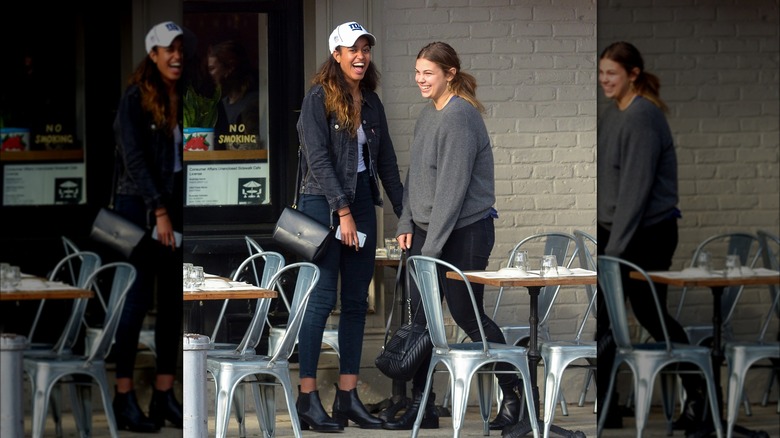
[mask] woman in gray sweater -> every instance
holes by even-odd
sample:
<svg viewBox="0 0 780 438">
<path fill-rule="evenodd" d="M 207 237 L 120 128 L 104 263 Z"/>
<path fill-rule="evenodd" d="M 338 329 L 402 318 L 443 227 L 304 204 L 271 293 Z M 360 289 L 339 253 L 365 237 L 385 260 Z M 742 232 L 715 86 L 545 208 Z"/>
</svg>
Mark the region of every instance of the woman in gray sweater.
<svg viewBox="0 0 780 438">
<path fill-rule="evenodd" d="M 413 255 L 422 255 L 442 259 L 464 270 L 481 270 L 486 269 L 495 240 L 494 221 L 496 217 L 494 185 L 494 164 L 489 136 L 481 114 L 484 108 L 475 95 L 476 79 L 461 70 L 458 55 L 450 45 L 442 42 L 433 42 L 422 48 L 417 57 L 415 69 L 415 79 L 423 97 L 430 100 L 416 121 L 411 151 L 411 163 L 404 186 L 403 209 L 396 234 L 401 248 Z M 454 320 L 475 341 L 481 339 L 469 299 L 464 299 L 468 294 L 465 283 L 445 280 L 442 275 L 444 295 Z M 517 422 L 519 417 L 520 399 L 517 388 L 518 380 L 515 374 L 499 374 L 499 382 L 504 393 L 504 400 L 497 418 L 491 422 L 490 428 L 496 430 Z M 421 396 L 427 376 L 428 360 L 418 370 L 413 380 L 413 404 L 399 419 L 386 422 L 383 428 L 397 430 L 411 429 L 420 407 Z M 482 310 L 480 315 L 487 339 L 492 342 L 505 342 L 501 329 Z M 421 428 L 438 428 L 438 417 L 432 400 L 429 396 Z M 420 305 L 419 290 L 412 283 L 410 293 L 413 309 Z M 472 288 L 478 303 L 482 303 L 485 286 L 474 284 Z M 416 321 L 425 324 L 424 311 L 416 312 Z M 507 364 L 500 364 L 497 369 L 513 369 Z"/>
<path fill-rule="evenodd" d="M 607 47 L 600 56 L 598 76 L 600 85 L 606 97 L 614 102 L 600 116 L 598 126 L 598 186 L 597 213 L 598 253 L 626 259 L 649 271 L 669 269 L 678 241 L 677 219 L 681 217 L 678 209 L 677 164 L 672 135 L 664 114 L 666 106 L 659 96 L 659 79 L 645 70 L 643 60 L 637 48 L 626 42 L 616 42 Z M 640 324 L 656 339 L 663 339 L 662 327 L 647 282 L 629 279 L 627 270 L 623 277 L 628 299 Z M 602 407 L 616 347 L 608 330 L 610 324 L 603 295 L 599 292 L 597 334 L 599 345 L 599 364 L 597 375 L 598 404 Z M 682 376 L 687 396 L 685 413 L 676 426 L 691 432 L 702 427 L 701 418 L 706 405 L 700 377 L 691 374 Z M 689 343 L 681 325 L 667 311 L 664 315 L 664 321 L 673 342 Z M 599 410 L 599 415 L 608 415 L 605 428 L 619 428 L 623 424 L 616 403 L 617 397 L 613 396 L 611 406 Z M 666 311 L 667 286 L 655 285 L 662 308 Z"/>
</svg>

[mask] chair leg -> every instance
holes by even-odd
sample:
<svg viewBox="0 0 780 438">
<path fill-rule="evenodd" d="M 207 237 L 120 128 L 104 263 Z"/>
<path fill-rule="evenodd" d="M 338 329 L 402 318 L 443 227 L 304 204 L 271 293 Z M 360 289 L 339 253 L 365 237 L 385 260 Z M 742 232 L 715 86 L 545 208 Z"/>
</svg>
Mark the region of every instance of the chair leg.
<svg viewBox="0 0 780 438">
<path fill-rule="evenodd" d="M 578 402 L 578 407 L 583 407 L 585 402 L 586 396 L 594 373 L 592 369 L 588 369 L 585 375 L 583 384 Z"/>
<path fill-rule="evenodd" d="M 275 412 L 276 408 L 275 397 L 275 388 L 273 384 L 269 383 L 260 382 L 256 385 L 252 385 L 255 396 L 255 400 L 256 410 L 259 422 L 263 431 L 264 438 L 271 438 L 275 436 Z"/>
<path fill-rule="evenodd" d="M 777 375 L 777 369 L 772 369 L 769 376 L 768 380 L 766 384 L 766 388 L 763 394 L 761 405 L 763 407 L 767 407 L 771 391 L 773 387 L 775 379 Z"/>
<path fill-rule="evenodd" d="M 650 409 L 652 396 L 652 390 L 654 386 L 654 382 L 650 376 L 640 376 L 635 373 L 634 388 L 635 395 L 634 399 L 635 405 L 635 415 L 637 435 L 638 437 L 642 437 Z"/>
<path fill-rule="evenodd" d="M 496 384 L 495 379 L 495 375 L 487 372 L 480 372 L 477 375 L 479 409 L 483 423 L 483 435 L 488 436 L 490 432 L 489 426 L 490 420 L 490 415 L 492 408 L 493 389 Z"/>
</svg>

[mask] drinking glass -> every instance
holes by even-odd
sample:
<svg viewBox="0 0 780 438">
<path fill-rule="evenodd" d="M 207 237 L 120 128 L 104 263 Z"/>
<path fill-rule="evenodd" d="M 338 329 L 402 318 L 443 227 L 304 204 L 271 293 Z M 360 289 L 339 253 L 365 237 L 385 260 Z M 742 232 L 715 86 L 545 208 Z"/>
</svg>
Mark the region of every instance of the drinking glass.
<svg viewBox="0 0 780 438">
<path fill-rule="evenodd" d="M 712 269 L 712 256 L 710 252 L 706 251 L 700 251 L 697 257 L 696 263 L 696 267 L 701 269 L 707 273 L 711 273 Z"/>
<path fill-rule="evenodd" d="M 741 268 L 741 262 L 739 256 L 735 254 L 731 254 L 726 256 L 725 266 L 726 268 L 726 277 L 739 277 L 742 275 Z"/>
<path fill-rule="evenodd" d="M 393 259 L 399 259 L 401 255 L 401 251 L 400 246 L 397 240 L 393 238 L 384 238 L 385 246 L 387 252 L 388 258 Z"/>
<path fill-rule="evenodd" d="M 187 262 L 183 263 L 183 285 L 184 289 L 191 289 L 192 287 L 191 272 L 193 267 L 193 263 L 185 263 Z"/>
<path fill-rule="evenodd" d="M 529 267 L 528 256 L 528 252 L 525 250 L 517 250 L 514 254 L 511 267 L 521 270 L 523 272 L 527 272 Z"/>
<path fill-rule="evenodd" d="M 191 288 L 202 288 L 205 284 L 205 275 L 204 270 L 202 266 L 193 266 L 190 277 L 192 283 Z"/>
<path fill-rule="evenodd" d="M 2 271 L 2 277 L 0 277 L 2 281 L 2 289 L 14 289 L 18 286 L 21 281 L 21 271 L 19 266 L 9 265 L 4 267 Z"/>
<path fill-rule="evenodd" d="M 554 255 L 544 255 L 542 259 L 540 273 L 541 277 L 558 277 L 557 265 L 558 267 L 556 256 Z"/>
</svg>

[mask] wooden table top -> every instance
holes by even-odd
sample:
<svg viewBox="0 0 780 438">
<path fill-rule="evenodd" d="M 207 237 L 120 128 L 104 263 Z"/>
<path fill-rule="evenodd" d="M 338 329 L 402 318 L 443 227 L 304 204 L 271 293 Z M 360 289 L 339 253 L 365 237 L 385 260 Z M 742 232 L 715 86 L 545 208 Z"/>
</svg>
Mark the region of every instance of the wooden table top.
<svg viewBox="0 0 780 438">
<path fill-rule="evenodd" d="M 776 275 L 757 275 L 741 277 L 709 276 L 711 277 L 698 277 L 684 276 L 682 271 L 656 271 L 647 273 L 653 282 L 667 284 L 682 287 L 717 287 L 740 286 L 761 285 L 780 284 L 780 272 Z M 640 280 L 645 280 L 645 277 L 639 272 L 633 271 L 629 273 L 630 278 Z"/>
<path fill-rule="evenodd" d="M 38 300 L 47 299 L 66 299 L 89 298 L 94 297 L 94 292 L 91 290 L 80 289 L 63 284 L 61 288 L 53 287 L 49 287 L 45 289 L 38 289 L 6 291 L 0 292 L 0 301 Z"/>
<path fill-rule="evenodd" d="M 236 287 L 224 289 L 205 290 L 183 291 L 183 297 L 184 301 L 214 300 L 237 299 L 248 299 L 271 298 L 276 298 L 279 294 L 274 290 L 263 289 L 252 286 L 247 288 L 238 288 Z"/>
<path fill-rule="evenodd" d="M 487 277 L 478 274 L 497 273 L 497 271 L 465 271 L 464 273 L 469 282 L 499 287 L 528 287 L 559 286 L 581 285 L 596 284 L 597 280 L 597 275 L 571 275 L 552 277 L 541 277 L 537 276 L 527 277 Z M 454 270 L 446 273 L 446 277 L 450 279 L 461 280 L 461 278 Z"/>
</svg>

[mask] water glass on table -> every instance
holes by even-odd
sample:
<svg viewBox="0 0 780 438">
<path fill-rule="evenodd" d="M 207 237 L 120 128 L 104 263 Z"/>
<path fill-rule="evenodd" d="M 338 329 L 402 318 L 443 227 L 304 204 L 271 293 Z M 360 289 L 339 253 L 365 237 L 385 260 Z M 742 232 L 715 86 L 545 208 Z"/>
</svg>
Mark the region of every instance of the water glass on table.
<svg viewBox="0 0 780 438">
<path fill-rule="evenodd" d="M 726 256 L 725 267 L 725 273 L 727 278 L 739 277 L 742 275 L 741 262 L 739 256 L 735 254 L 731 254 Z"/>
<path fill-rule="evenodd" d="M 512 258 L 511 267 L 519 270 L 524 273 L 528 271 L 529 265 L 528 256 L 528 252 L 525 250 L 516 250 Z"/>
<path fill-rule="evenodd" d="M 696 267 L 709 274 L 712 272 L 712 256 L 710 252 L 706 251 L 700 251 L 697 256 L 696 263 Z"/>
<path fill-rule="evenodd" d="M 390 259 L 399 259 L 401 255 L 401 251 L 400 246 L 398 242 L 395 238 L 384 238 L 385 246 L 387 253 L 387 257 Z"/>
<path fill-rule="evenodd" d="M 195 289 L 196 288 L 202 288 L 205 284 L 205 274 L 204 270 L 202 266 L 193 266 L 190 274 L 191 288 Z"/>
<path fill-rule="evenodd" d="M 20 284 L 21 280 L 21 271 L 19 266 L 12 265 L 4 263 L 2 267 L 0 267 L 0 282 L 2 282 L 2 289 L 11 290 L 15 289 Z"/>
<path fill-rule="evenodd" d="M 555 255 L 544 255 L 542 259 L 540 274 L 541 277 L 558 277 L 558 272 L 557 268 L 558 266 L 557 259 Z"/>
<path fill-rule="evenodd" d="M 192 289 L 192 285 L 191 274 L 193 266 L 193 264 L 191 263 L 185 263 L 187 262 L 183 263 L 183 286 L 185 290 L 190 289 Z"/>
</svg>

